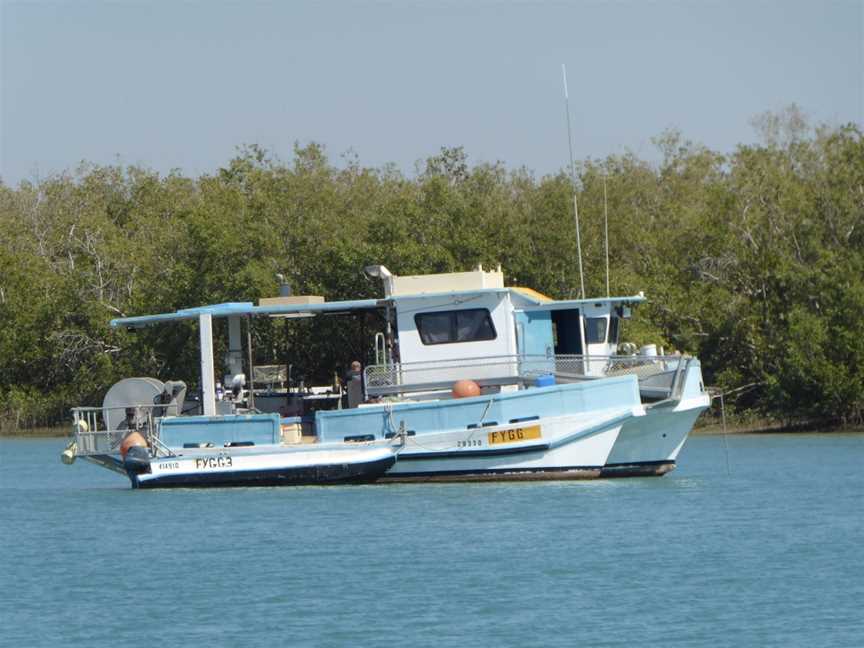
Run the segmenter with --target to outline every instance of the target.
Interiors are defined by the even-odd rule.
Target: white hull
[[[678,455],[698,416],[704,407],[679,410],[648,410],[583,435],[577,435],[563,444],[530,452],[483,456],[482,451],[462,456],[457,452],[436,452],[421,440],[422,448],[410,440],[394,466],[384,476],[381,481],[473,480],[546,479],[586,479],[604,477],[663,475],[673,469]]]
[[[621,426],[616,426],[595,435],[591,439],[580,442],[574,441],[562,447],[521,454],[517,457],[505,456],[427,459],[421,457],[404,457],[385,474],[384,480],[412,477],[422,478],[445,477],[458,477],[519,478],[522,472],[537,477],[544,473],[572,473],[573,478],[598,477],[604,464],[598,460],[600,456],[607,455],[619,432]]]
[[[345,483],[375,480],[392,465],[396,457],[396,448],[392,446],[355,445],[354,447],[324,447],[222,448],[190,449],[177,456],[154,458],[145,463],[146,471],[136,470],[142,466],[127,458],[126,465],[134,488],[170,487],[284,485]]]

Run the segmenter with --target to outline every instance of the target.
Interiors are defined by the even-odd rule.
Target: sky
[[[0,177],[9,186],[76,169],[80,163],[140,165],[168,174],[173,168],[189,175],[211,174],[228,163],[242,145],[257,144],[283,160],[290,160],[294,144],[322,143],[335,165],[352,153],[367,167],[392,163],[410,176],[420,161],[446,147],[463,146],[471,163],[503,161],[510,168],[527,167],[539,176],[560,171],[569,161],[561,65],[567,64],[574,149],[577,160],[630,152],[649,160],[657,155],[652,139],[668,129],[678,129],[689,139],[725,153],[758,139],[751,118],[795,104],[817,124],[864,123],[864,0],[680,2],[607,1],[523,2],[460,1],[207,2],[0,1]]]

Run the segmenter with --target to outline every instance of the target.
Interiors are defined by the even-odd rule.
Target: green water
[[[665,477],[585,482],[362,486],[318,488],[130,491],[126,479],[85,463],[60,464],[61,439],[0,439],[0,646],[634,646],[864,646],[864,435],[739,435],[728,438],[730,475],[722,437],[694,437],[687,443],[677,470]]]

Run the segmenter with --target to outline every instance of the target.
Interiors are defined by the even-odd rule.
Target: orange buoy
[[[481,392],[478,384],[472,380],[459,380],[454,385],[452,389],[452,394],[453,398],[462,398],[479,396]]]
[[[128,450],[133,447],[147,447],[147,443],[144,437],[138,431],[133,431],[123,439],[120,445],[120,454],[125,459]]]

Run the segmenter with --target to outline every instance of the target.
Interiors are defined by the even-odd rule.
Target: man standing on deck
[[[351,363],[351,370],[345,374],[345,384],[347,395],[347,404],[348,408],[356,407],[363,402],[362,363],[356,360]]]
[[[356,360],[351,363],[349,371],[345,373],[345,379],[346,385],[352,380],[358,379],[362,381],[362,364]]]

